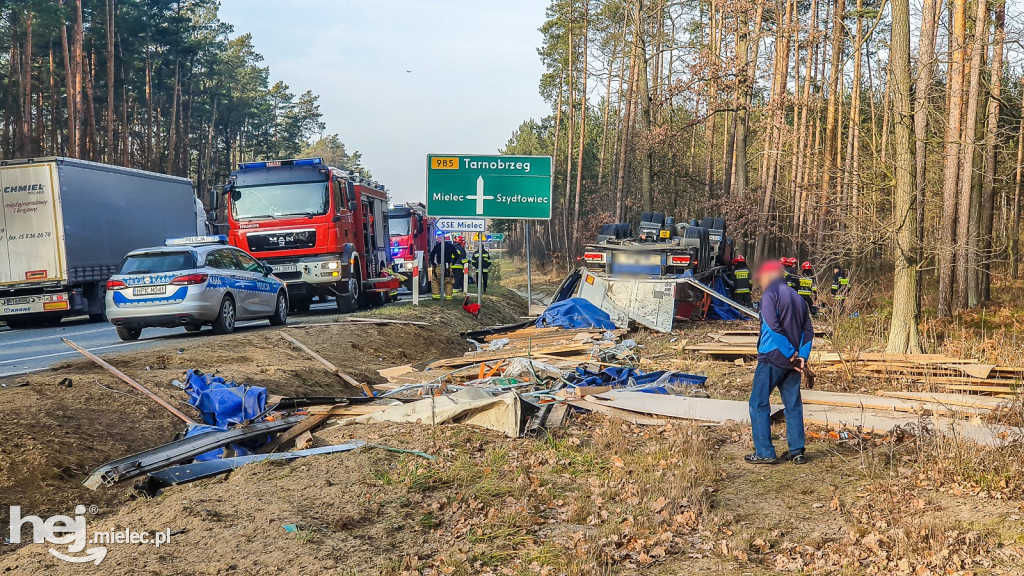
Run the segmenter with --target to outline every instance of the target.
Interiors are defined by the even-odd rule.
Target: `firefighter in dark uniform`
[[[729,274],[733,287],[733,298],[736,302],[749,308],[752,307],[751,294],[751,275],[746,263],[745,258],[741,255],[737,255],[732,262],[732,269]]]
[[[480,248],[473,255],[471,259],[471,264],[475,267],[479,266],[481,275],[482,291],[486,293],[488,284],[489,269],[492,265],[490,254],[481,244]],[[482,252],[482,265],[481,262],[481,250]]]
[[[465,272],[468,262],[468,254],[465,245],[465,238],[459,238],[456,242],[450,266],[454,279],[454,294],[459,295],[464,292],[465,276]]]
[[[849,280],[845,272],[840,266],[835,266],[833,270],[833,276],[831,288],[831,292],[838,307],[841,309],[845,304],[849,288]]]
[[[807,305],[810,312],[815,314],[815,300],[817,290],[813,267],[809,261],[804,261],[801,267],[802,272],[798,279],[798,286],[797,291]]]
[[[440,300],[442,291],[445,295],[445,299],[451,299],[453,287],[451,275],[451,264],[457,255],[456,244],[450,241],[445,241],[436,243],[430,252],[429,257],[432,270],[431,279],[431,297],[435,300]],[[442,245],[444,252],[444,262],[442,262]]]
[[[796,258],[783,257],[779,259],[782,265],[786,284],[795,290],[798,290],[799,286],[799,277],[796,270]]]

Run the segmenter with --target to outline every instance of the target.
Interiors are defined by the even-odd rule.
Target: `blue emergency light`
[[[284,160],[245,162],[239,163],[239,169],[242,170],[268,168],[286,166],[316,166],[325,164],[323,158],[319,157],[314,158],[294,159]]]
[[[228,239],[227,235],[208,235],[206,236],[195,236],[179,238],[165,239],[165,246],[183,246],[209,244],[228,244]]]

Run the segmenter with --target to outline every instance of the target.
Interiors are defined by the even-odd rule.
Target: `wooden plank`
[[[281,336],[304,352],[316,361],[351,385],[358,388],[362,388],[365,394],[372,397],[374,395],[373,388],[369,385],[365,383],[361,383],[343,372],[330,362],[315,352],[293,337],[284,332],[280,332]]]
[[[287,430],[281,433],[273,440],[269,443],[259,448],[256,452],[260,454],[264,454],[274,452],[282,448],[287,448],[287,444],[305,432],[309,431],[325,422],[330,416],[330,414],[311,414],[294,426]]]
[[[643,415],[632,412],[611,407],[601,403],[593,402],[583,399],[575,399],[567,401],[567,404],[612,417],[622,419],[640,425],[651,425],[658,426],[665,425],[669,422],[663,419]]]
[[[195,425],[195,421],[167,402],[125,374],[97,356],[66,338],[61,338],[63,342],[119,379],[144,394],[172,414],[187,423]]]
[[[821,391],[817,390],[801,390],[801,397],[804,404],[857,408],[864,408],[883,411],[903,412],[919,414],[926,413],[945,415],[955,415],[976,414],[989,411],[983,408],[952,407],[932,402],[871,395]]]
[[[428,365],[428,369],[447,368],[458,368],[477,364],[481,362],[488,362],[517,357],[528,357],[540,355],[551,356],[560,356],[587,354],[593,349],[594,345],[582,345],[577,344],[563,346],[541,347],[528,351],[522,350],[500,350],[489,352],[470,353],[465,356],[461,357],[438,360]]]
[[[995,409],[1006,404],[1007,402],[987,396],[969,395],[956,393],[922,392],[885,391],[880,393],[882,396],[930,402],[950,406],[959,406],[963,407]]]
[[[998,394],[1004,394],[1011,393],[1015,390],[1005,386],[966,385],[952,384],[943,385],[944,390],[953,391],[978,392],[984,392]]]
[[[942,367],[961,372],[975,378],[988,379],[996,365],[986,364],[955,364],[945,363],[939,365]]]

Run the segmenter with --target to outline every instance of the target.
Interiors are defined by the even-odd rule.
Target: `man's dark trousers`
[[[787,438],[790,455],[802,453],[805,447],[805,436],[800,388],[801,374],[795,370],[779,368],[766,362],[758,362],[755,372],[749,406],[756,456],[763,458],[776,458],[776,451],[771,439],[771,429],[770,418],[771,412],[770,399],[771,391],[778,387],[783,402],[787,428]]]

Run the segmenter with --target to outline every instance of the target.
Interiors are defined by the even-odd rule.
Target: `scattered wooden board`
[[[640,425],[652,425],[656,426],[665,425],[669,422],[663,419],[648,416],[612,407],[602,403],[594,402],[584,399],[574,399],[567,401],[567,404],[613,417],[618,418]]]
[[[950,406],[959,406],[963,407],[995,409],[1006,404],[1005,401],[987,396],[971,395],[955,393],[927,392],[886,391],[879,393],[883,396],[930,402]]]
[[[584,399],[597,403],[602,403],[608,406],[639,413],[723,424],[727,422],[750,423],[748,403],[743,401],[712,399],[613,390],[604,394],[588,396]],[[773,413],[782,406],[772,406]]]
[[[927,413],[951,416],[970,414],[977,414],[989,411],[985,407],[954,407],[933,402],[872,395],[812,390],[801,390],[801,397],[804,404],[856,408],[863,408],[882,411],[914,413],[918,414]]]

